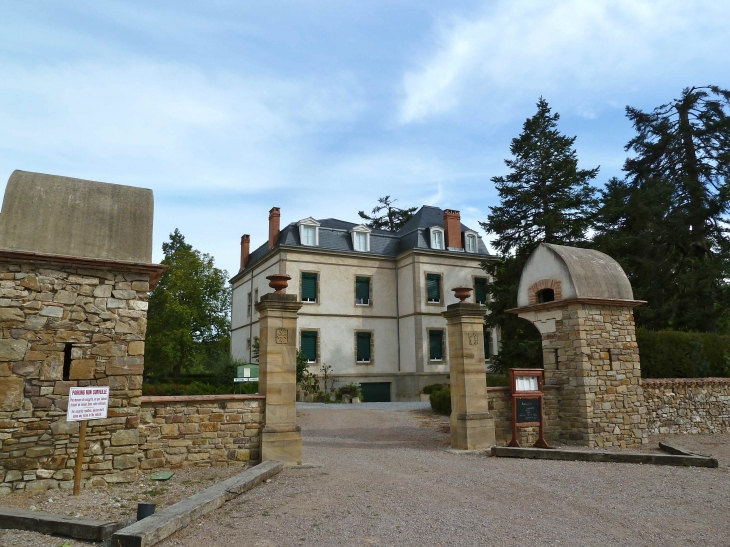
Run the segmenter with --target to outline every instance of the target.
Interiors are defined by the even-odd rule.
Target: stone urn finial
[[[473,287],[462,286],[452,288],[452,291],[454,291],[455,297],[461,301],[459,302],[464,302],[468,298],[469,298]]]
[[[287,274],[273,274],[265,277],[269,280],[269,286],[274,289],[275,289],[275,293],[282,293],[284,289],[288,287],[288,281],[292,278]]]

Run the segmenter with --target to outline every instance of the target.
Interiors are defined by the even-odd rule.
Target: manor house
[[[421,387],[448,379],[449,370],[446,322],[441,315],[448,304],[457,302],[451,289],[458,286],[473,286],[472,302],[486,304],[488,278],[480,263],[493,259],[478,233],[460,223],[460,212],[424,206],[397,232],[372,229],[365,225],[330,219],[305,218],[280,229],[280,208],[272,208],[269,217],[269,240],[250,253],[250,235],[243,235],[241,242],[241,270],[232,279],[232,355],[239,359],[250,362],[259,330],[259,320],[255,305],[263,294],[273,292],[265,276],[278,273],[291,275],[286,293],[295,293],[304,304],[299,313],[297,346],[307,357],[314,373],[324,364],[331,366],[338,382],[361,382],[365,401],[418,400]],[[485,337],[485,367],[496,346],[498,333],[487,331]]]

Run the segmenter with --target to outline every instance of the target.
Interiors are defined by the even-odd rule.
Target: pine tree
[[[596,190],[589,184],[597,175],[599,168],[584,170],[578,168],[577,154],[573,146],[577,137],[566,137],[557,128],[559,113],[552,113],[548,103],[541,97],[537,104],[537,113],[525,121],[522,133],[511,142],[510,151],[513,157],[504,161],[511,173],[492,178],[500,198],[500,205],[491,207],[487,222],[480,224],[484,230],[496,235],[493,245],[501,257],[499,261],[486,262],[483,266],[493,279],[487,325],[501,328],[502,342],[500,351],[495,360],[495,368],[502,370],[510,367],[542,366],[540,335],[534,327],[505,311],[517,305],[517,291],[521,272],[528,257],[540,242],[574,245],[583,243],[596,205]]]
[[[374,229],[388,230],[393,232],[397,231],[404,226],[407,221],[411,218],[419,207],[413,207],[402,209],[398,208],[393,205],[398,199],[391,200],[389,195],[378,199],[379,205],[374,208],[371,212],[372,216],[368,215],[363,211],[359,211],[359,216],[368,221],[366,225]],[[379,215],[380,211],[385,211],[384,213]]]
[[[636,309],[637,323],[650,328],[707,331],[717,331],[718,322],[727,323],[728,285],[730,250],[725,218],[730,202],[730,92],[714,86],[686,88],[679,99],[660,106],[648,113],[627,106],[626,112],[638,134],[625,147],[635,154],[624,163],[625,180],[611,182],[602,193],[595,245],[617,259],[629,275],[636,298],[647,300],[648,304]]]

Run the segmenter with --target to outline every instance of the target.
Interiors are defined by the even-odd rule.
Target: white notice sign
[[[71,387],[69,391],[69,397],[67,415],[67,421],[76,421],[102,419],[106,418],[108,409],[109,399],[109,386],[91,386],[87,387]]]
[[[518,376],[515,378],[516,382],[515,391],[538,391],[538,378],[535,376]]]

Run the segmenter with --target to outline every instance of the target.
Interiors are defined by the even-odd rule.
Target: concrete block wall
[[[107,483],[128,482],[136,478],[139,457],[138,426],[143,368],[149,274],[75,266],[67,260],[56,263],[46,261],[13,263],[6,260],[0,263],[0,494],[25,489],[71,488],[78,443],[78,423],[65,421],[69,387],[102,385],[111,387],[108,419],[89,422],[83,472],[86,484],[102,485]],[[70,356],[70,367],[64,372],[65,355]]]
[[[260,431],[263,423],[264,397],[257,395],[212,395],[208,396],[142,396],[142,409],[139,429],[140,435],[140,450],[143,455],[141,469],[225,466],[260,460]]]
[[[730,433],[730,378],[705,378],[703,379],[644,379],[642,383],[647,412],[648,429],[650,434],[689,434]]]

